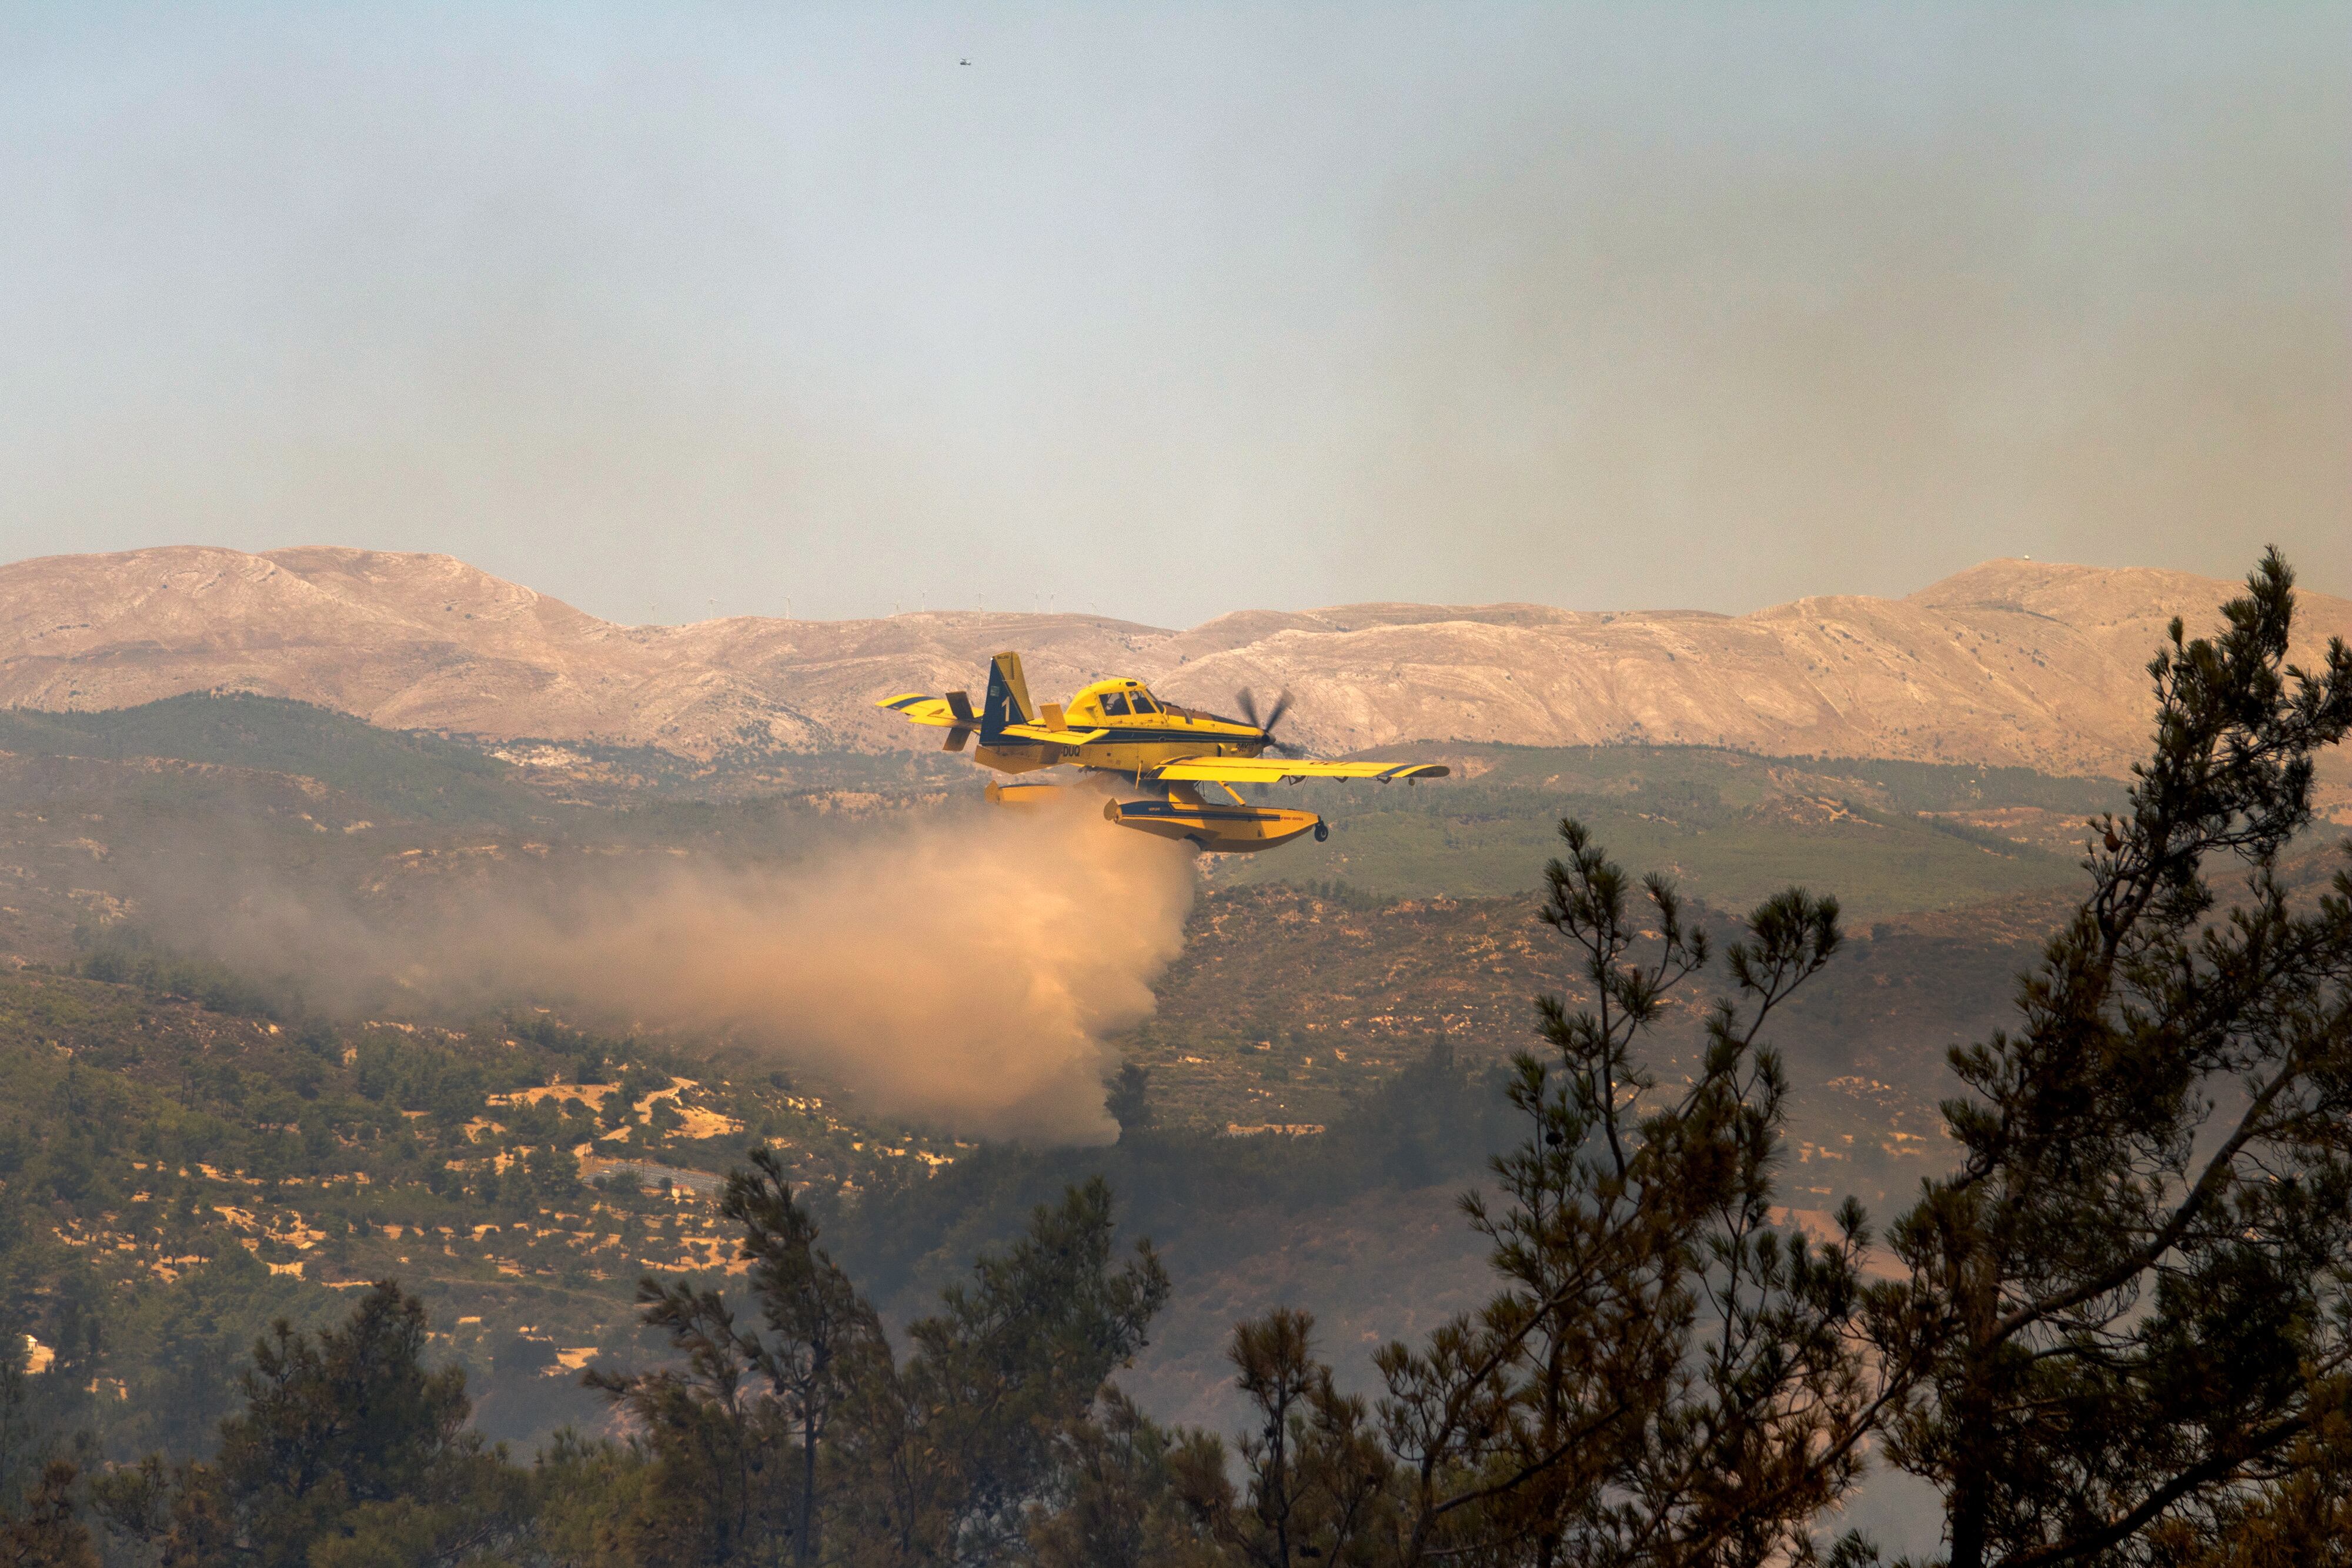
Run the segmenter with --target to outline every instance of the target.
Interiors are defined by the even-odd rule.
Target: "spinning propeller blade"
[[[1255,693],[1245,688],[1237,694],[1235,700],[1246,722],[1262,732],[1265,737],[1265,749],[1284,755],[1302,755],[1300,748],[1275,738],[1274,732],[1292,704],[1292,695],[1286,688],[1278,695],[1270,709],[1261,718]]]

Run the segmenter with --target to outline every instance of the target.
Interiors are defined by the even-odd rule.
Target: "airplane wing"
[[[1451,769],[1444,764],[1328,761],[1260,757],[1255,758],[1202,757],[1178,759],[1148,770],[1150,777],[1161,781],[1184,781],[1269,783],[1287,779],[1313,778],[1357,779],[1379,781],[1447,777]]]

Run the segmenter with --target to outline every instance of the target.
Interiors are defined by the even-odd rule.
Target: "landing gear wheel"
[[[1329,829],[1328,823],[1318,821],[1313,831],[1313,836],[1316,841],[1320,842],[1328,841],[1329,835]]]

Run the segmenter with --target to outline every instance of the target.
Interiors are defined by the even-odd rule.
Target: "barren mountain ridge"
[[[0,706],[66,710],[126,706],[194,690],[248,691],[318,703],[380,725],[488,737],[648,746],[698,758],[732,748],[903,747],[937,743],[869,706],[893,691],[980,687],[991,652],[1023,649],[1033,689],[1046,700],[1110,672],[1139,675],[1175,700],[1228,710],[1239,687],[1297,694],[1286,737],[1323,754],[1420,739],[1498,741],[1529,745],[1700,744],[1781,755],[1835,755],[2022,766],[2060,773],[2119,774],[2144,747],[2150,700],[2144,664],[2173,615],[2208,630],[2234,585],[2185,573],[1994,559],[1901,598],[1812,597],[1738,616],[1684,611],[1579,612],[1525,603],[1471,607],[1374,603],[1297,612],[1243,611],[1181,632],[1086,615],[934,612],[837,622],[741,616],[677,627],[615,625],[449,557],[315,547],[252,554],[205,546],[26,559],[0,568]],[[2352,600],[2305,592],[2297,656],[2314,661],[2330,635],[2352,636]]]

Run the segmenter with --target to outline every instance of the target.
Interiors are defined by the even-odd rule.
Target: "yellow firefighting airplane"
[[[983,706],[975,714],[966,692],[950,690],[944,698],[905,693],[877,704],[918,724],[950,729],[944,749],[960,753],[976,730],[981,741],[975,759],[993,770],[1016,775],[1064,765],[1117,777],[1150,796],[1140,800],[1108,800],[1103,814],[1114,822],[1223,853],[1268,849],[1309,831],[1321,841],[1330,831],[1315,812],[1248,805],[1232,786],[1323,778],[1412,781],[1448,775],[1444,764],[1325,761],[1265,754],[1292,751],[1272,735],[1288,705],[1286,693],[1262,719],[1249,693],[1239,697],[1245,722],[1160,702],[1135,679],[1116,678],[1087,685],[1065,705],[1034,705],[1016,653],[995,655]],[[1014,804],[1059,793],[1052,784],[992,784],[986,791],[991,801]],[[1212,802],[1195,785],[1216,785],[1232,803]]]

